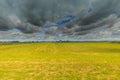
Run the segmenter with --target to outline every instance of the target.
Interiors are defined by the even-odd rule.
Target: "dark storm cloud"
[[[6,24],[5,20],[1,19],[0,20],[0,31],[6,31],[10,29],[10,27]]]
[[[88,33],[97,28],[102,27],[105,25],[108,25],[107,28],[114,27],[111,25],[114,25],[117,21],[119,18],[120,13],[119,12],[119,7],[117,6],[120,6],[120,1],[116,0],[115,1],[109,0],[99,0],[101,1],[97,0],[94,0],[91,4],[93,9],[92,12],[86,15],[86,14],[81,15],[83,16],[78,17],[78,19],[73,23],[71,24],[73,25],[68,25],[67,28],[71,28],[75,25],[77,25],[80,27],[75,29],[77,30],[75,30],[71,33],[78,33],[79,35],[83,35]]]
[[[39,32],[41,32],[47,35],[54,36],[58,37],[58,34],[67,35],[65,36],[76,35],[74,36],[84,35],[89,33],[93,31],[98,28],[105,27],[103,26],[107,25],[106,28],[111,28],[118,20],[120,16],[120,8],[119,10],[120,4],[120,0],[0,0],[0,31],[5,31],[14,29],[14,28],[19,30],[23,33],[28,34],[32,33],[33,34]],[[52,27],[48,29],[43,29],[41,26],[53,24],[55,22],[68,15],[72,15],[76,17],[76,19],[70,24],[62,26],[59,28],[55,26]]]

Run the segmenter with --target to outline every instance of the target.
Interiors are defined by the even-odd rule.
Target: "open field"
[[[119,80],[120,78],[120,43],[100,42],[95,42],[67,43],[51,43],[47,42],[45,43],[1,43],[0,46],[0,80]]]

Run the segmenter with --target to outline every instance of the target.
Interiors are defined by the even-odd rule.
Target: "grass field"
[[[120,78],[120,43],[100,42],[91,42],[71,43],[51,43],[47,42],[45,43],[1,43],[0,46],[0,80],[119,80]]]

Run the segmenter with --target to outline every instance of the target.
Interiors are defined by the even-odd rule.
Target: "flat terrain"
[[[120,43],[100,42],[93,42],[69,43],[51,43],[48,42],[44,43],[0,43],[0,80],[119,80],[120,78]]]

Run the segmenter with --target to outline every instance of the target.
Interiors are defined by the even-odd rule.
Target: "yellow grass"
[[[0,80],[119,80],[120,78],[120,44],[118,43],[97,42],[96,43],[90,42],[85,42],[83,43],[10,43],[0,44]]]

